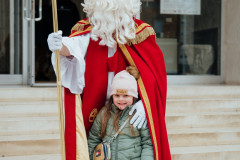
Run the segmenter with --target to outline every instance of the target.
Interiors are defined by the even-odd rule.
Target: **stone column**
[[[240,84],[240,17],[240,1],[238,0],[223,0],[223,4],[224,8],[223,13],[223,28],[222,26],[223,32],[222,30],[223,36],[223,52],[222,56],[223,60],[223,64],[224,80],[226,84]]]

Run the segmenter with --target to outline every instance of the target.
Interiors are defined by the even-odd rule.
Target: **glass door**
[[[47,45],[46,45],[47,38],[45,37],[46,33],[46,29],[50,28],[49,24],[41,25],[41,28],[36,28],[38,22],[42,22],[43,20],[43,13],[45,13],[45,8],[43,9],[43,5],[45,6],[45,4],[49,1],[43,0],[23,0],[23,23],[24,21],[23,28],[23,32],[24,36],[23,43],[24,53],[28,53],[25,55],[27,55],[25,59],[28,65],[26,69],[27,71],[27,78],[28,84],[34,86],[38,85],[36,81],[41,80],[42,84],[44,82],[50,82],[50,80],[46,78],[45,79],[44,73],[45,67],[48,62],[49,58],[46,58],[46,55],[48,55]],[[48,15],[45,15],[45,19],[51,17],[48,12]]]
[[[24,0],[23,7],[24,5],[24,18],[26,29],[24,26],[26,38],[25,48],[28,53],[29,63],[30,68],[28,68],[29,75],[28,79],[30,84],[34,86],[54,86],[56,81],[56,77],[51,63],[51,52],[48,48],[47,42],[47,38],[49,33],[53,32],[52,9],[51,0]],[[68,36],[70,33],[72,27],[76,22],[80,20],[80,18],[84,18],[80,2],[83,2],[83,0],[79,1],[80,0],[57,0],[58,22],[59,30],[63,30],[63,36]]]
[[[7,0],[3,1],[0,1],[0,65],[0,84],[4,85],[17,84],[23,84],[23,79],[22,72],[23,74],[22,65],[22,45],[21,41],[22,35],[21,29],[22,31],[21,14],[22,16],[21,7],[21,1]]]

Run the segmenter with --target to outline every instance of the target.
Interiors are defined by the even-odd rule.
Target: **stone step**
[[[198,128],[211,127],[216,128],[229,126],[227,127],[240,127],[240,113],[232,112],[223,113],[225,112],[210,113],[198,112],[200,113],[191,114],[185,113],[171,114],[167,114],[166,117],[166,121],[167,127],[168,129],[189,128]],[[48,116],[44,117],[0,117],[0,135],[13,134],[17,134],[15,133],[22,134],[34,133],[37,131],[41,133],[52,133],[58,130],[59,124],[58,116]]]
[[[191,114],[187,113],[177,114],[167,114],[165,120],[166,120],[166,124],[168,129],[188,128],[198,128],[211,127],[215,128],[226,127],[226,126],[231,127],[240,127],[240,123],[239,118],[240,120],[240,114],[235,112],[231,112],[227,113],[219,112],[221,113],[197,113]]]
[[[224,151],[216,151],[212,150],[209,152],[204,152],[188,153],[184,153],[185,151],[182,153],[172,154],[172,160],[238,160],[240,156],[240,151],[228,151],[230,150]],[[40,160],[61,160],[61,155],[59,154],[42,154],[40,155],[32,155],[16,156],[0,157],[0,160]],[[189,149],[189,147],[187,148],[181,148],[184,149]],[[195,148],[196,151],[199,148]],[[174,148],[171,149],[174,150]],[[235,146],[238,147],[240,146]],[[202,149],[201,147],[200,149]],[[214,152],[211,152],[212,151]]]
[[[57,133],[42,133],[34,134],[18,135],[0,135],[0,143],[3,142],[20,141],[36,140],[49,140],[56,139],[56,140],[60,139],[60,135],[58,131]]]
[[[53,101],[57,100],[57,89],[56,87],[48,88],[39,88],[28,87],[24,88],[1,88],[0,93],[0,102],[11,102],[15,101],[19,102],[24,101],[26,102],[31,101]]]
[[[239,160],[240,154],[240,145],[216,145],[212,146],[200,146],[182,147],[171,147],[172,160]]]
[[[39,154],[52,154],[61,153],[59,152],[60,144],[60,137],[59,133],[51,134],[39,134],[35,133],[37,134],[27,135],[10,135],[0,136],[0,150],[1,156],[15,156]]]
[[[1,141],[0,144],[0,151],[1,157],[14,156],[22,156],[31,155],[50,154],[60,154],[61,144],[59,139],[41,139],[39,140],[26,140],[20,141],[22,140],[16,141]]]
[[[175,148],[171,148],[172,152],[172,160],[220,160],[238,160],[240,156],[240,152],[238,148],[240,147],[239,145],[237,146],[211,146],[205,147],[207,146],[199,147],[187,147]],[[40,155],[32,155],[16,156],[0,157],[0,160],[48,160],[60,160],[62,155],[58,154],[42,154]],[[203,152],[203,148],[208,151]],[[227,148],[232,148],[230,149],[225,149]],[[188,151],[190,152],[185,152]]]
[[[174,129],[168,130],[169,143],[171,147],[196,146],[222,145],[240,145],[240,128],[222,128],[218,129],[206,128],[202,128],[198,129],[192,129],[178,130]],[[39,142],[43,141],[45,142],[49,139],[49,143],[57,141],[61,138],[60,137],[59,133],[54,133],[52,134],[43,134],[21,135],[10,135],[0,136],[0,146],[6,143],[6,141],[9,145],[11,143],[16,144],[16,142],[20,143],[21,141],[22,145],[20,146],[25,146],[24,142],[25,143],[27,143],[30,141],[35,141]],[[31,148],[28,149],[31,150]]]
[[[172,147],[170,148],[172,157],[172,160],[204,160],[202,159],[211,160],[238,160],[240,155],[240,145],[214,145],[212,146],[201,146],[179,147]],[[33,150],[35,148],[34,152],[29,152],[28,147],[24,146],[23,145],[21,148],[17,148],[9,149],[13,151],[13,153],[8,153],[7,149],[2,148],[0,160],[20,160],[22,159],[27,160],[32,158],[36,160],[50,160],[54,159],[54,160],[58,159],[60,160],[60,149],[55,149],[57,148],[55,147],[60,145],[54,144],[54,146],[47,145],[43,143],[42,144],[29,142],[27,146],[31,146]],[[7,146],[7,144],[6,143],[5,147],[14,147],[12,146]],[[46,145],[45,149],[44,150],[44,145]],[[45,153],[47,152],[52,152],[50,153]],[[50,150],[46,150],[50,148]],[[35,145],[38,144],[37,146]]]
[[[167,97],[169,99],[238,99],[239,101],[240,95],[240,86],[236,86],[218,85],[214,86],[214,85],[181,85],[173,86],[175,85],[170,85],[168,86]]]
[[[213,99],[168,99],[167,102],[166,113],[191,113],[195,114],[197,112],[240,112],[240,97],[238,100],[228,99],[223,99],[219,100]]]
[[[0,102],[0,117],[33,117],[52,116],[58,116],[58,102],[56,101],[31,101],[27,102]]]
[[[194,128],[174,129],[168,128],[168,133],[170,145],[173,146],[206,145],[219,144],[240,144],[240,129],[238,128],[228,128],[224,127],[226,128]],[[8,131],[8,132],[1,130],[0,135],[0,140],[2,141],[6,141],[11,142],[9,141],[30,140],[37,140],[58,139],[59,132],[58,125],[54,125],[54,126],[47,127],[39,129],[34,129],[32,126],[30,130],[25,128],[19,132],[19,128],[18,130]]]
[[[61,155],[59,154],[43,154],[39,155],[30,155],[16,156],[0,157],[0,160],[61,160]]]
[[[201,128],[181,129],[169,129],[168,132],[169,143],[171,147],[190,146],[200,146],[219,145],[240,145],[240,127],[238,128],[228,128],[224,127],[226,128]]]
[[[240,86],[232,86],[220,85],[212,86],[214,85],[209,86],[205,85],[193,85],[195,86],[189,85],[179,85],[177,86],[169,85],[167,95],[168,99],[189,99],[193,98],[218,99],[223,99],[221,98],[230,99],[228,98],[235,99],[239,99],[240,97]],[[0,94],[0,102],[3,101],[19,101],[40,100],[57,100],[57,88],[55,87],[45,87],[47,88],[41,87],[42,88],[34,87],[13,88],[9,87],[8,88],[4,87],[1,87]]]
[[[189,100],[172,100],[172,99],[167,101],[167,104],[166,113],[186,113],[207,112],[240,112],[240,100],[201,100],[197,99]],[[58,102],[56,101],[29,101],[27,102],[0,102],[0,117],[6,117],[27,116],[48,116],[53,115],[53,116],[58,114]]]
[[[7,135],[22,134],[26,134],[45,133],[57,133],[55,132],[59,130],[59,122],[58,117],[14,117],[8,118],[10,117],[1,117],[0,120],[0,135]]]

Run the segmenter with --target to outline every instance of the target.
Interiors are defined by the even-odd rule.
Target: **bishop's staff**
[[[55,53],[56,67],[57,86],[58,100],[58,104],[59,112],[58,110],[59,116],[59,127],[60,131],[61,147],[61,154],[62,160],[65,160],[66,158],[65,149],[64,132],[64,128],[63,111],[62,97],[61,82],[60,64],[60,59],[59,50],[55,50],[54,53]],[[52,4],[53,22],[53,28],[54,32],[57,32],[58,30],[58,26],[57,9],[57,5],[56,0],[52,0]]]

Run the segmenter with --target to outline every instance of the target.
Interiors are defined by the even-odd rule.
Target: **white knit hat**
[[[110,96],[112,96],[114,94],[119,94],[130,95],[136,98],[138,98],[138,94],[137,83],[136,79],[125,70],[122,71],[115,75],[114,80],[113,78],[112,84],[110,88]]]

